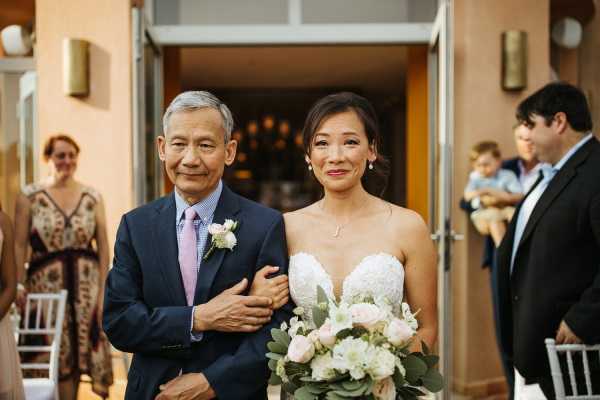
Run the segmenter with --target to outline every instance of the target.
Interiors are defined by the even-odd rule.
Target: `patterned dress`
[[[24,400],[25,398],[21,372],[18,355],[15,342],[13,324],[11,320],[9,311],[0,321],[0,364],[2,367],[0,374],[0,400]],[[0,261],[1,259],[4,236],[2,230],[0,230]]]
[[[110,348],[106,338],[97,322],[97,301],[100,289],[98,255],[93,245],[96,226],[96,208],[100,195],[92,188],[84,187],[77,206],[70,215],[66,215],[49,194],[41,185],[35,184],[26,187],[24,193],[31,203],[30,242],[32,253],[27,274],[26,288],[28,292],[57,292],[62,289],[68,289],[68,294],[59,359],[59,379],[67,379],[76,374],[87,374],[92,378],[92,390],[102,397],[107,397],[109,387],[113,382]],[[38,354],[33,357],[40,361],[46,355]]]

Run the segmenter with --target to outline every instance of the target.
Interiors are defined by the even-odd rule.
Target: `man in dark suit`
[[[539,160],[548,163],[542,170],[542,175],[521,203],[498,250],[499,308],[501,323],[501,339],[504,347],[512,356],[517,372],[524,377],[527,383],[538,383],[548,398],[554,398],[553,388],[544,340],[553,337],[559,343],[600,343],[600,144],[591,133],[592,123],[586,99],[579,89],[564,83],[552,83],[544,87],[523,101],[517,109],[517,120],[530,129],[530,137]],[[600,371],[592,370],[595,386],[600,380]]]
[[[231,165],[235,159],[236,143],[231,137],[233,122],[229,109],[209,92],[185,92],[176,97],[168,108],[163,119],[164,135],[157,139],[159,155],[175,188],[174,193],[125,214],[118,229],[114,254],[114,263],[106,282],[103,326],[112,344],[120,350],[134,353],[125,398],[130,399],[265,399],[268,375],[266,345],[270,338],[270,328],[277,327],[291,315],[289,304],[276,311],[271,311],[288,302],[287,296],[274,302],[269,296],[245,295],[259,268],[268,265],[279,266],[279,273],[287,273],[288,260],[282,214],[236,195],[221,182],[225,165]],[[273,279],[287,287],[286,277],[281,275]]]

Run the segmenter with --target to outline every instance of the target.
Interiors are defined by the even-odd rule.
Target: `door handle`
[[[453,229],[450,233],[450,238],[454,241],[460,241],[464,240],[464,234],[456,233]]]
[[[464,235],[459,233],[457,233],[453,230],[452,230],[449,235],[450,239],[453,241],[460,241],[464,240]],[[430,235],[431,240],[435,242],[439,242],[441,235],[440,230],[436,232],[431,234]]]

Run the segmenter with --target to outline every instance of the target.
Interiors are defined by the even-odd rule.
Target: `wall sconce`
[[[522,31],[514,30],[502,32],[502,66],[501,85],[504,90],[519,90],[524,89],[527,85],[527,33]]]
[[[89,42],[79,39],[65,38],[63,41],[63,90],[66,95],[75,96],[85,96],[89,94]]]
[[[32,46],[31,34],[25,27],[18,25],[10,25],[1,30],[0,35],[4,51],[7,56],[25,56],[31,52]]]

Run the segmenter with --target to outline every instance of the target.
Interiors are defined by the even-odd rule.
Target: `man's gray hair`
[[[223,126],[225,132],[225,143],[228,143],[231,139],[234,123],[232,114],[228,107],[215,96],[211,93],[206,91],[186,91],[178,95],[170,104],[166,110],[163,119],[163,132],[166,137],[170,116],[175,113],[195,110],[203,108],[212,108],[218,110],[222,118]]]

